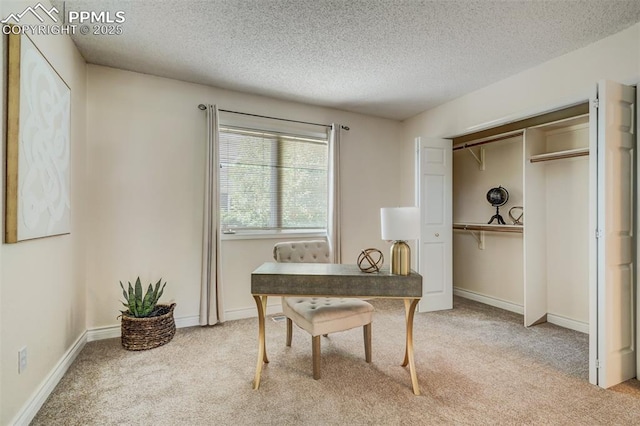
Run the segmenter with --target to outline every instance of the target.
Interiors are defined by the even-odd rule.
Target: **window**
[[[219,139],[220,153],[220,203],[221,225],[224,233],[233,230],[282,230],[327,229],[327,185],[328,143],[327,137],[321,138],[231,127],[220,127]]]

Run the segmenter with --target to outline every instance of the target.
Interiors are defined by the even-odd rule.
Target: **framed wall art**
[[[70,183],[69,179],[70,165],[70,88],[26,35],[9,34],[8,53],[8,80],[5,211],[5,243],[12,243],[32,239],[70,233]]]

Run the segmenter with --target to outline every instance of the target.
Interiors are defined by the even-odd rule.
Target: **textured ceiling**
[[[433,1],[407,0],[323,0],[99,1],[70,1],[63,6],[68,10],[126,12],[122,35],[74,35],[73,39],[86,61],[92,63],[277,98],[402,120],[464,94],[620,31],[640,21],[640,0],[455,0]],[[61,11],[63,1],[52,1]]]

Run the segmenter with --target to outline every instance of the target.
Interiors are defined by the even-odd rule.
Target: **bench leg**
[[[286,319],[287,327],[286,342],[286,346],[290,347],[292,342],[292,321],[291,319],[287,317]]]
[[[320,354],[321,350],[320,347],[320,336],[312,336],[312,352],[313,374],[313,378],[316,380],[320,379]]]
[[[365,351],[365,358],[367,363],[370,363],[372,358],[371,351],[372,324],[370,323],[363,326],[364,341]]]

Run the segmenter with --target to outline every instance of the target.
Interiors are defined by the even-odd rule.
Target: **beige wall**
[[[414,195],[414,140],[416,136],[443,138],[459,135],[538,113],[562,106],[586,100],[595,94],[596,82],[601,79],[608,79],[627,84],[637,84],[640,80],[640,23],[625,30],[583,48],[567,54],[475,91],[406,120],[403,127],[403,163],[402,176],[403,200],[412,202]]]
[[[590,97],[598,79],[607,78],[626,83],[637,83],[640,75],[640,23],[616,35],[425,112],[402,124],[341,111],[286,102],[96,66],[86,66],[70,40],[66,36],[34,37],[34,41],[72,88],[72,235],[1,246],[0,255],[0,425],[11,421],[86,329],[117,325],[120,294],[117,282],[141,276],[146,282],[161,277],[169,281],[166,299],[178,301],[177,318],[196,317],[198,310],[203,141],[205,137],[205,116],[195,106],[200,103],[215,103],[225,108],[324,123],[339,122],[350,126],[352,130],[344,135],[343,168],[343,244],[344,262],[353,262],[362,247],[388,248],[379,240],[379,207],[414,203],[414,137],[448,137],[491,122],[529,114]],[[273,240],[225,241],[225,310],[234,315],[244,315],[255,308],[248,292],[250,268],[269,258]],[[30,363],[25,374],[17,375],[17,350],[27,345]],[[33,4],[25,2],[10,2],[11,12]],[[9,3],[1,2],[0,16],[8,15]],[[0,62],[5,77],[5,36]],[[0,116],[4,117],[4,102],[0,102]]]
[[[548,313],[587,324],[589,320],[589,301],[588,297],[589,269],[589,187],[589,157],[581,157],[562,161],[553,161],[541,163],[545,169],[546,187],[546,234],[547,294],[547,305]],[[571,149],[589,146],[589,132],[588,125],[570,127],[566,132],[554,132],[547,136],[547,151],[551,152],[563,149]]]
[[[511,223],[508,214],[509,209],[514,206],[523,206],[522,136],[518,136],[499,142],[484,145],[485,155],[485,170],[480,170],[476,161],[468,151],[462,150],[453,151],[453,223],[487,223],[496,211],[486,200],[486,194],[489,188],[501,185],[509,191],[509,199],[506,205],[500,208],[500,213],[507,223]],[[455,230],[453,234],[453,283],[454,287],[522,306],[524,299],[523,274],[523,234],[484,232],[484,250],[479,250],[477,240],[467,231]]]
[[[414,139],[419,136],[439,138],[455,136],[539,113],[585,100],[594,95],[597,81],[601,79],[608,79],[628,84],[637,84],[640,80],[640,23],[635,26],[583,48],[488,86],[418,115],[404,122],[403,133],[402,173],[401,178],[403,193],[402,199],[406,202],[412,201],[414,196]],[[481,289],[489,294],[506,294],[499,284]],[[497,255],[506,260],[514,258],[507,244],[504,250]],[[514,291],[508,294],[509,301],[519,304],[522,296]],[[464,276],[465,272],[458,270],[464,262],[458,261],[454,266],[454,277]],[[585,311],[576,311],[567,315],[582,321]],[[455,244],[464,236],[457,236],[453,239]],[[550,308],[554,310],[558,307],[552,304]]]
[[[525,205],[524,225],[532,234],[545,233],[543,253],[545,269],[542,274],[546,279],[547,311],[551,315],[587,324],[589,319],[588,298],[589,233],[588,228],[588,197],[589,181],[588,156],[566,160],[535,163],[544,195],[544,204],[529,203]],[[466,150],[453,151],[453,223],[486,223],[495,211],[486,201],[485,194],[490,187],[501,185],[509,191],[509,202],[499,209],[507,224],[512,224],[507,212],[514,206],[524,206],[524,190],[530,184],[523,179],[523,136],[508,139],[485,145],[485,170],[480,170],[476,161]],[[484,232],[484,249],[479,249],[477,242],[468,231],[457,230],[453,234],[453,284],[455,289],[462,290],[520,307],[524,307],[524,234]],[[550,152],[589,146],[588,127],[585,123],[561,129],[556,129],[547,133],[539,152]],[[539,229],[528,225],[527,218],[536,214],[543,217]],[[533,262],[531,256],[526,261]]]
[[[368,247],[388,247],[380,240],[379,207],[399,204],[400,153],[395,146],[400,134],[400,123],[341,111],[280,101],[99,66],[88,65],[88,148],[87,152],[89,217],[91,221],[88,232],[87,262],[88,286],[88,328],[116,325],[121,294],[118,281],[134,280],[139,274],[146,283],[163,277],[169,282],[162,299],[177,301],[176,319],[194,319],[199,313],[201,235],[206,117],[196,106],[201,103],[217,104],[220,108],[319,123],[339,122],[352,128],[342,136],[343,246],[344,262],[355,262],[360,249]],[[225,310],[230,318],[255,315],[255,305],[250,293],[250,272],[262,262],[270,260],[274,240],[224,240],[222,248]]]
[[[11,244],[1,244],[0,253],[0,425],[9,424],[34,394],[61,359],[86,330],[85,251],[84,203],[86,194],[85,145],[86,115],[85,111],[86,83],[86,65],[68,36],[38,36],[31,39],[70,87],[72,96],[71,101],[71,234]],[[0,59],[3,77],[1,109],[5,108],[6,68],[6,45],[7,37],[3,35],[3,49]],[[32,2],[12,2],[0,6],[0,16],[6,16],[10,11],[21,10]],[[28,364],[26,371],[18,375],[18,349],[27,346]],[[7,137],[3,118],[2,141]],[[4,164],[4,150],[0,150],[1,163]],[[2,110],[0,116],[5,117],[6,112]]]

